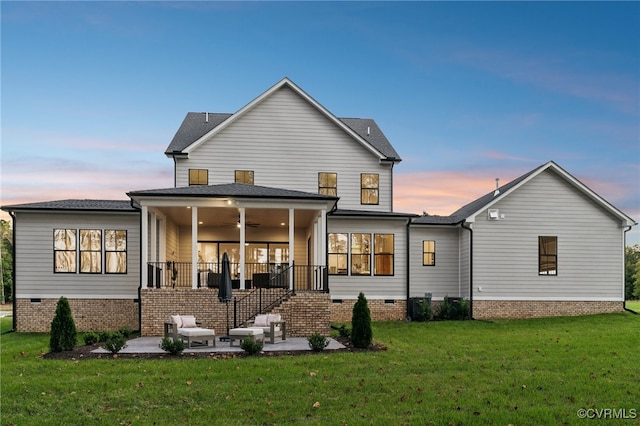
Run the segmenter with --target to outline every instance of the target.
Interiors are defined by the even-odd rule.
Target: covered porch
[[[229,256],[233,289],[240,290],[263,288],[280,288],[292,291],[303,290],[328,291],[326,276],[326,214],[334,207],[337,197],[241,184],[198,186],[132,192],[128,195],[141,207],[141,286],[151,288],[217,288],[221,279],[221,262],[224,252]]]

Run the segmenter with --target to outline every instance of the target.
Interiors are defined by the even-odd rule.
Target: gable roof
[[[448,216],[438,216],[424,215],[413,220],[412,223],[418,224],[447,225],[457,224],[464,221],[471,222],[475,222],[475,216],[491,206],[546,170],[553,170],[567,182],[610,213],[614,216],[619,218],[627,226],[632,226],[637,224],[633,219],[615,207],[597,194],[554,162],[550,161],[500,187],[498,193],[493,191],[467,204]]]
[[[286,77],[261,95],[235,113],[201,113],[189,112],[186,116],[171,142],[165,151],[166,156],[181,156],[185,155],[209,138],[224,129],[275,92],[283,87],[287,87],[292,90],[358,142],[382,160],[399,162],[402,160],[373,119],[349,118],[337,118],[330,112]]]
[[[337,200],[338,197],[314,193],[292,190],[253,185],[238,183],[227,183],[229,184],[207,185],[198,185],[183,187],[176,187],[161,189],[153,189],[128,192],[127,195],[133,198],[142,196],[149,197],[162,197],[166,196],[175,197],[228,197],[251,198],[289,199],[312,200]]]
[[[131,200],[105,200],[83,199],[68,199],[64,200],[59,200],[2,206],[2,210],[9,211],[32,210],[44,210],[53,211],[57,210],[70,211],[99,211],[122,212],[138,212],[139,208],[132,206]]]

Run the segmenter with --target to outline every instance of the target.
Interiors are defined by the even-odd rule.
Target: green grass
[[[459,425],[586,424],[576,415],[579,409],[625,409],[627,414],[637,413],[638,419],[607,420],[608,424],[640,424],[640,388],[637,381],[640,362],[640,316],[626,313],[579,317],[529,320],[414,323],[390,322],[374,323],[374,340],[388,346],[386,351],[358,353],[322,353],[304,356],[256,357],[217,360],[192,358],[145,360],[108,358],[77,361],[49,360],[39,357],[47,350],[48,334],[2,334],[1,347],[2,378],[1,389],[2,424],[126,425],[293,424]]]
[[[629,309],[630,309],[640,314],[640,300],[627,300],[626,303],[626,308]]]

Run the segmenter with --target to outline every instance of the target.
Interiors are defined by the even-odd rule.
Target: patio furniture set
[[[248,323],[246,327],[229,329],[228,336],[220,336],[221,340],[225,338],[229,340],[231,347],[236,340],[241,344],[243,340],[250,338],[263,343],[268,339],[268,343],[272,344],[277,343],[275,339],[286,340],[286,322],[282,319],[280,314],[261,314],[256,316],[254,320]],[[164,323],[164,338],[170,337],[176,340],[181,339],[188,348],[205,347],[215,347],[216,330],[201,327],[201,323],[197,321],[193,315],[171,315],[168,321]]]

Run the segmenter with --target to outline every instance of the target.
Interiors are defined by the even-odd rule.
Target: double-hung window
[[[59,273],[76,273],[77,271],[76,255],[77,239],[77,230],[73,229],[54,229],[54,272]]]
[[[127,230],[105,230],[105,273],[110,274],[123,274],[127,273]]]
[[[394,275],[394,234],[374,234],[374,275]]]
[[[351,275],[371,275],[371,234],[363,234],[355,233],[351,235]]]
[[[379,204],[379,174],[361,173],[361,204],[375,205]]]
[[[93,229],[91,230],[80,230],[80,273],[102,273],[102,231]]]
[[[329,274],[334,275],[348,275],[348,270],[347,264],[348,262],[348,234],[344,233],[330,233],[328,236],[328,256]]]
[[[337,173],[321,172],[318,175],[318,193],[324,195],[337,196]]]
[[[423,266],[435,266],[435,241],[431,240],[424,240],[423,243]]]

